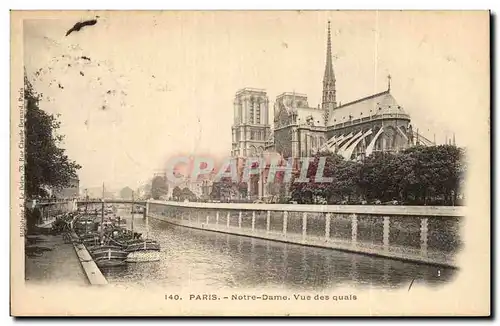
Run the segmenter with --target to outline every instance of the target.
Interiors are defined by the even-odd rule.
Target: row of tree
[[[290,191],[293,199],[301,203],[313,203],[318,201],[325,201],[329,203],[337,203],[341,201],[359,202],[364,201],[387,201],[396,200],[403,203],[420,205],[433,204],[452,205],[456,204],[462,190],[466,168],[464,150],[453,145],[442,145],[428,147],[420,146],[412,147],[398,153],[381,152],[375,153],[360,162],[346,161],[341,156],[327,152],[319,153],[309,167],[308,176],[311,181],[306,183],[298,183],[292,182],[298,177],[298,173],[293,176]],[[323,176],[332,178],[332,182],[322,183],[316,182],[314,178],[318,169],[319,157],[326,157],[326,161]]]
[[[276,201],[283,203],[291,200],[304,204],[319,203],[337,204],[345,202],[349,203],[382,202],[396,201],[410,205],[455,205],[460,203],[466,169],[464,149],[451,145],[441,145],[428,147],[416,146],[397,153],[383,152],[377,152],[359,162],[345,160],[342,156],[329,152],[319,152],[309,166],[307,174],[308,182],[296,182],[301,172],[296,170],[289,185],[283,183],[284,172],[277,172],[274,183],[265,185],[269,195],[274,195]],[[213,184],[210,198],[217,200],[247,198],[247,182],[236,183],[227,178]],[[316,176],[321,156],[326,159],[323,173],[323,177],[332,179],[327,182],[317,182]],[[287,186],[291,195],[288,199],[284,196]]]
[[[238,183],[234,182],[229,178],[222,178],[221,180],[213,183],[212,185],[212,189],[210,193],[210,199],[215,200],[225,200],[233,198],[247,198],[247,192],[248,188],[246,182],[242,182]]]
[[[172,192],[172,196],[174,200],[181,201],[187,200],[191,201],[195,201],[198,199],[196,195],[188,188],[186,187],[181,189],[181,188],[177,186],[173,188]]]

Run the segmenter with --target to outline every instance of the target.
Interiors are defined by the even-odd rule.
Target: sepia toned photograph
[[[489,316],[490,304],[490,12],[481,11],[11,11],[11,315],[20,316]]]

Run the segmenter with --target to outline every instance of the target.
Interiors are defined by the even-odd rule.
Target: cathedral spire
[[[332,79],[335,79],[333,69],[332,59],[331,44],[331,34],[330,21],[328,21],[328,25],[327,44],[326,65],[325,66],[324,81]]]
[[[328,21],[327,46],[326,61],[324,77],[323,82],[323,90],[322,107],[325,112],[325,122],[327,122],[329,116],[331,111],[337,107],[336,98],[336,94],[335,77],[333,69],[332,57],[331,42],[331,34],[330,21]]]

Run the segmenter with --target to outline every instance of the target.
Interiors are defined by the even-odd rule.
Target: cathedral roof
[[[347,122],[352,119],[356,119],[383,114],[406,114],[403,108],[399,105],[391,94],[389,90],[382,92],[347,103],[336,108],[332,111],[329,117],[328,125],[334,125],[340,123]]]
[[[276,104],[277,102],[279,108],[284,108],[289,115],[294,114],[298,114],[296,110],[304,108],[308,109],[307,96],[308,95],[292,92],[285,92],[279,95],[278,95],[276,99]]]
[[[324,112],[325,111],[314,108],[298,108],[297,111],[297,123],[300,125],[307,125],[310,120],[314,126],[324,126]]]

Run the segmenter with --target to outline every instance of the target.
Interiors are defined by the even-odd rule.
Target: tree
[[[187,199],[187,200],[191,201],[195,201],[197,198],[197,196],[188,188],[186,187],[181,190],[180,198],[182,201]]]
[[[298,171],[293,175],[290,189],[292,195],[292,199],[298,202],[307,204],[316,202],[316,200],[322,201],[326,200],[330,202],[335,201],[342,198],[342,192],[339,187],[339,183],[341,176],[342,167],[345,162],[342,156],[327,151],[317,153],[313,160],[309,165],[306,176],[309,180],[309,182],[296,182],[300,175],[300,171]],[[320,177],[333,179],[329,182],[321,182],[316,178],[321,158],[325,158],[325,163],[323,173]],[[345,180],[350,176],[344,176]],[[347,173],[347,170],[342,171]]]
[[[210,195],[211,199],[221,200],[228,199],[234,196],[238,192],[238,188],[243,188],[243,184],[246,185],[246,183],[242,183],[238,185],[229,178],[224,178],[219,181],[213,183],[212,188]]]
[[[418,159],[420,170],[420,178],[419,183],[421,187],[425,189],[423,196],[424,203],[431,199],[434,203],[439,202],[446,205],[451,205],[455,200],[460,187],[460,183],[463,173],[463,151],[458,147],[451,145],[439,145],[441,146],[425,147],[420,149]]]
[[[126,186],[128,187],[124,187],[120,192],[120,197],[123,199],[132,199],[133,194],[133,190],[130,187]]]
[[[166,178],[162,176],[155,176],[152,181],[151,186],[151,195],[153,199],[157,200],[164,196],[168,194],[168,186],[166,182]]]
[[[386,152],[376,152],[365,159],[365,161],[360,168],[359,178],[358,182],[361,192],[366,199],[371,200],[378,199],[382,201],[390,200],[397,196],[398,190],[397,192],[394,175],[397,164],[396,157],[394,154]]]
[[[329,193],[334,194],[340,197],[345,197],[348,201],[355,197],[359,196],[360,193],[359,188],[359,179],[361,166],[359,163],[351,161],[339,160],[337,163],[336,169],[333,173],[335,176],[336,183],[330,185]]]
[[[152,197],[152,192],[151,194],[152,184],[152,180],[151,180],[141,186],[137,189],[138,198],[145,199],[153,198]]]
[[[178,186],[174,187],[174,188],[172,192],[172,197],[176,200],[180,200],[181,196],[182,196],[182,192],[180,188]]]
[[[47,113],[39,108],[39,101],[43,95],[36,93],[26,75],[24,77],[24,96],[26,112],[25,121],[25,184],[26,198],[32,198],[36,196],[40,196],[44,197],[48,195],[47,189],[60,189],[69,186],[71,178],[77,178],[77,170],[81,168],[77,163],[69,159],[64,149],[59,147],[64,137],[56,132],[60,126],[60,122],[52,115]]]
[[[403,202],[415,202],[421,193],[421,184],[420,186],[421,179],[419,174],[421,170],[419,160],[419,155],[420,149],[414,147],[397,155],[395,158],[396,167],[393,173],[393,181],[397,186],[397,192],[399,200]]]
[[[462,148],[459,149],[460,156],[459,163],[457,167],[458,169],[457,174],[458,172],[459,177],[458,184],[458,188],[455,194],[455,200],[459,193],[462,197],[463,195],[463,190],[465,186],[465,176],[467,172],[467,165],[465,157],[466,155],[465,150]]]
[[[241,198],[247,198],[248,194],[248,183],[246,182],[240,182],[237,187],[237,190],[240,195]]]

